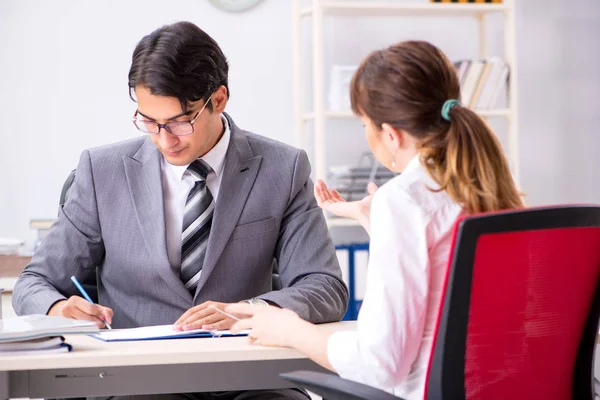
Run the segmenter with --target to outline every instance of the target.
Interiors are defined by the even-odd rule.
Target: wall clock
[[[259,4],[263,0],[210,0],[211,3],[218,8],[224,11],[231,12],[240,12],[248,10],[254,7]]]

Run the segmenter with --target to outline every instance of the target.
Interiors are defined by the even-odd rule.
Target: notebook
[[[84,334],[95,333],[100,330],[95,323],[91,321],[81,321],[68,318],[43,315],[29,315],[9,318],[0,320],[0,343],[22,341],[44,337],[57,336],[76,334]]]
[[[127,329],[120,329],[104,330],[98,333],[90,335],[95,338],[107,342],[131,341],[154,340],[177,339],[187,338],[216,337],[247,336],[250,331],[243,331],[237,334],[234,334],[227,330],[213,331],[205,330],[201,329],[188,331],[173,331],[173,325],[161,325]]]

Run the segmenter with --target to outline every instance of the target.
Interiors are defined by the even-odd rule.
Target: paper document
[[[243,331],[235,335],[228,330],[212,331],[202,329],[187,331],[175,331],[172,325],[161,325],[127,329],[115,329],[102,331],[96,334],[89,335],[97,339],[109,342],[118,341],[128,341],[151,340],[189,338],[212,337],[246,336],[250,331]]]

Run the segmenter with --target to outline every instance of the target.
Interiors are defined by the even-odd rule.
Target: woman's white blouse
[[[406,399],[422,399],[432,342],[451,243],[451,235],[455,222],[462,212],[462,208],[443,191],[435,192],[429,190],[440,188],[428,175],[417,156],[408,165],[402,174],[392,179],[377,191],[372,201],[370,219],[371,228],[370,253],[367,274],[366,291],[358,318],[356,331],[334,333],[328,341],[327,350],[329,361],[341,377],[383,389]]]

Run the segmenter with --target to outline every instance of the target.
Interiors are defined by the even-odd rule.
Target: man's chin
[[[169,163],[176,166],[180,166],[187,165],[191,163],[191,161],[187,155],[186,155],[184,150],[177,152],[163,152],[163,155]]]

